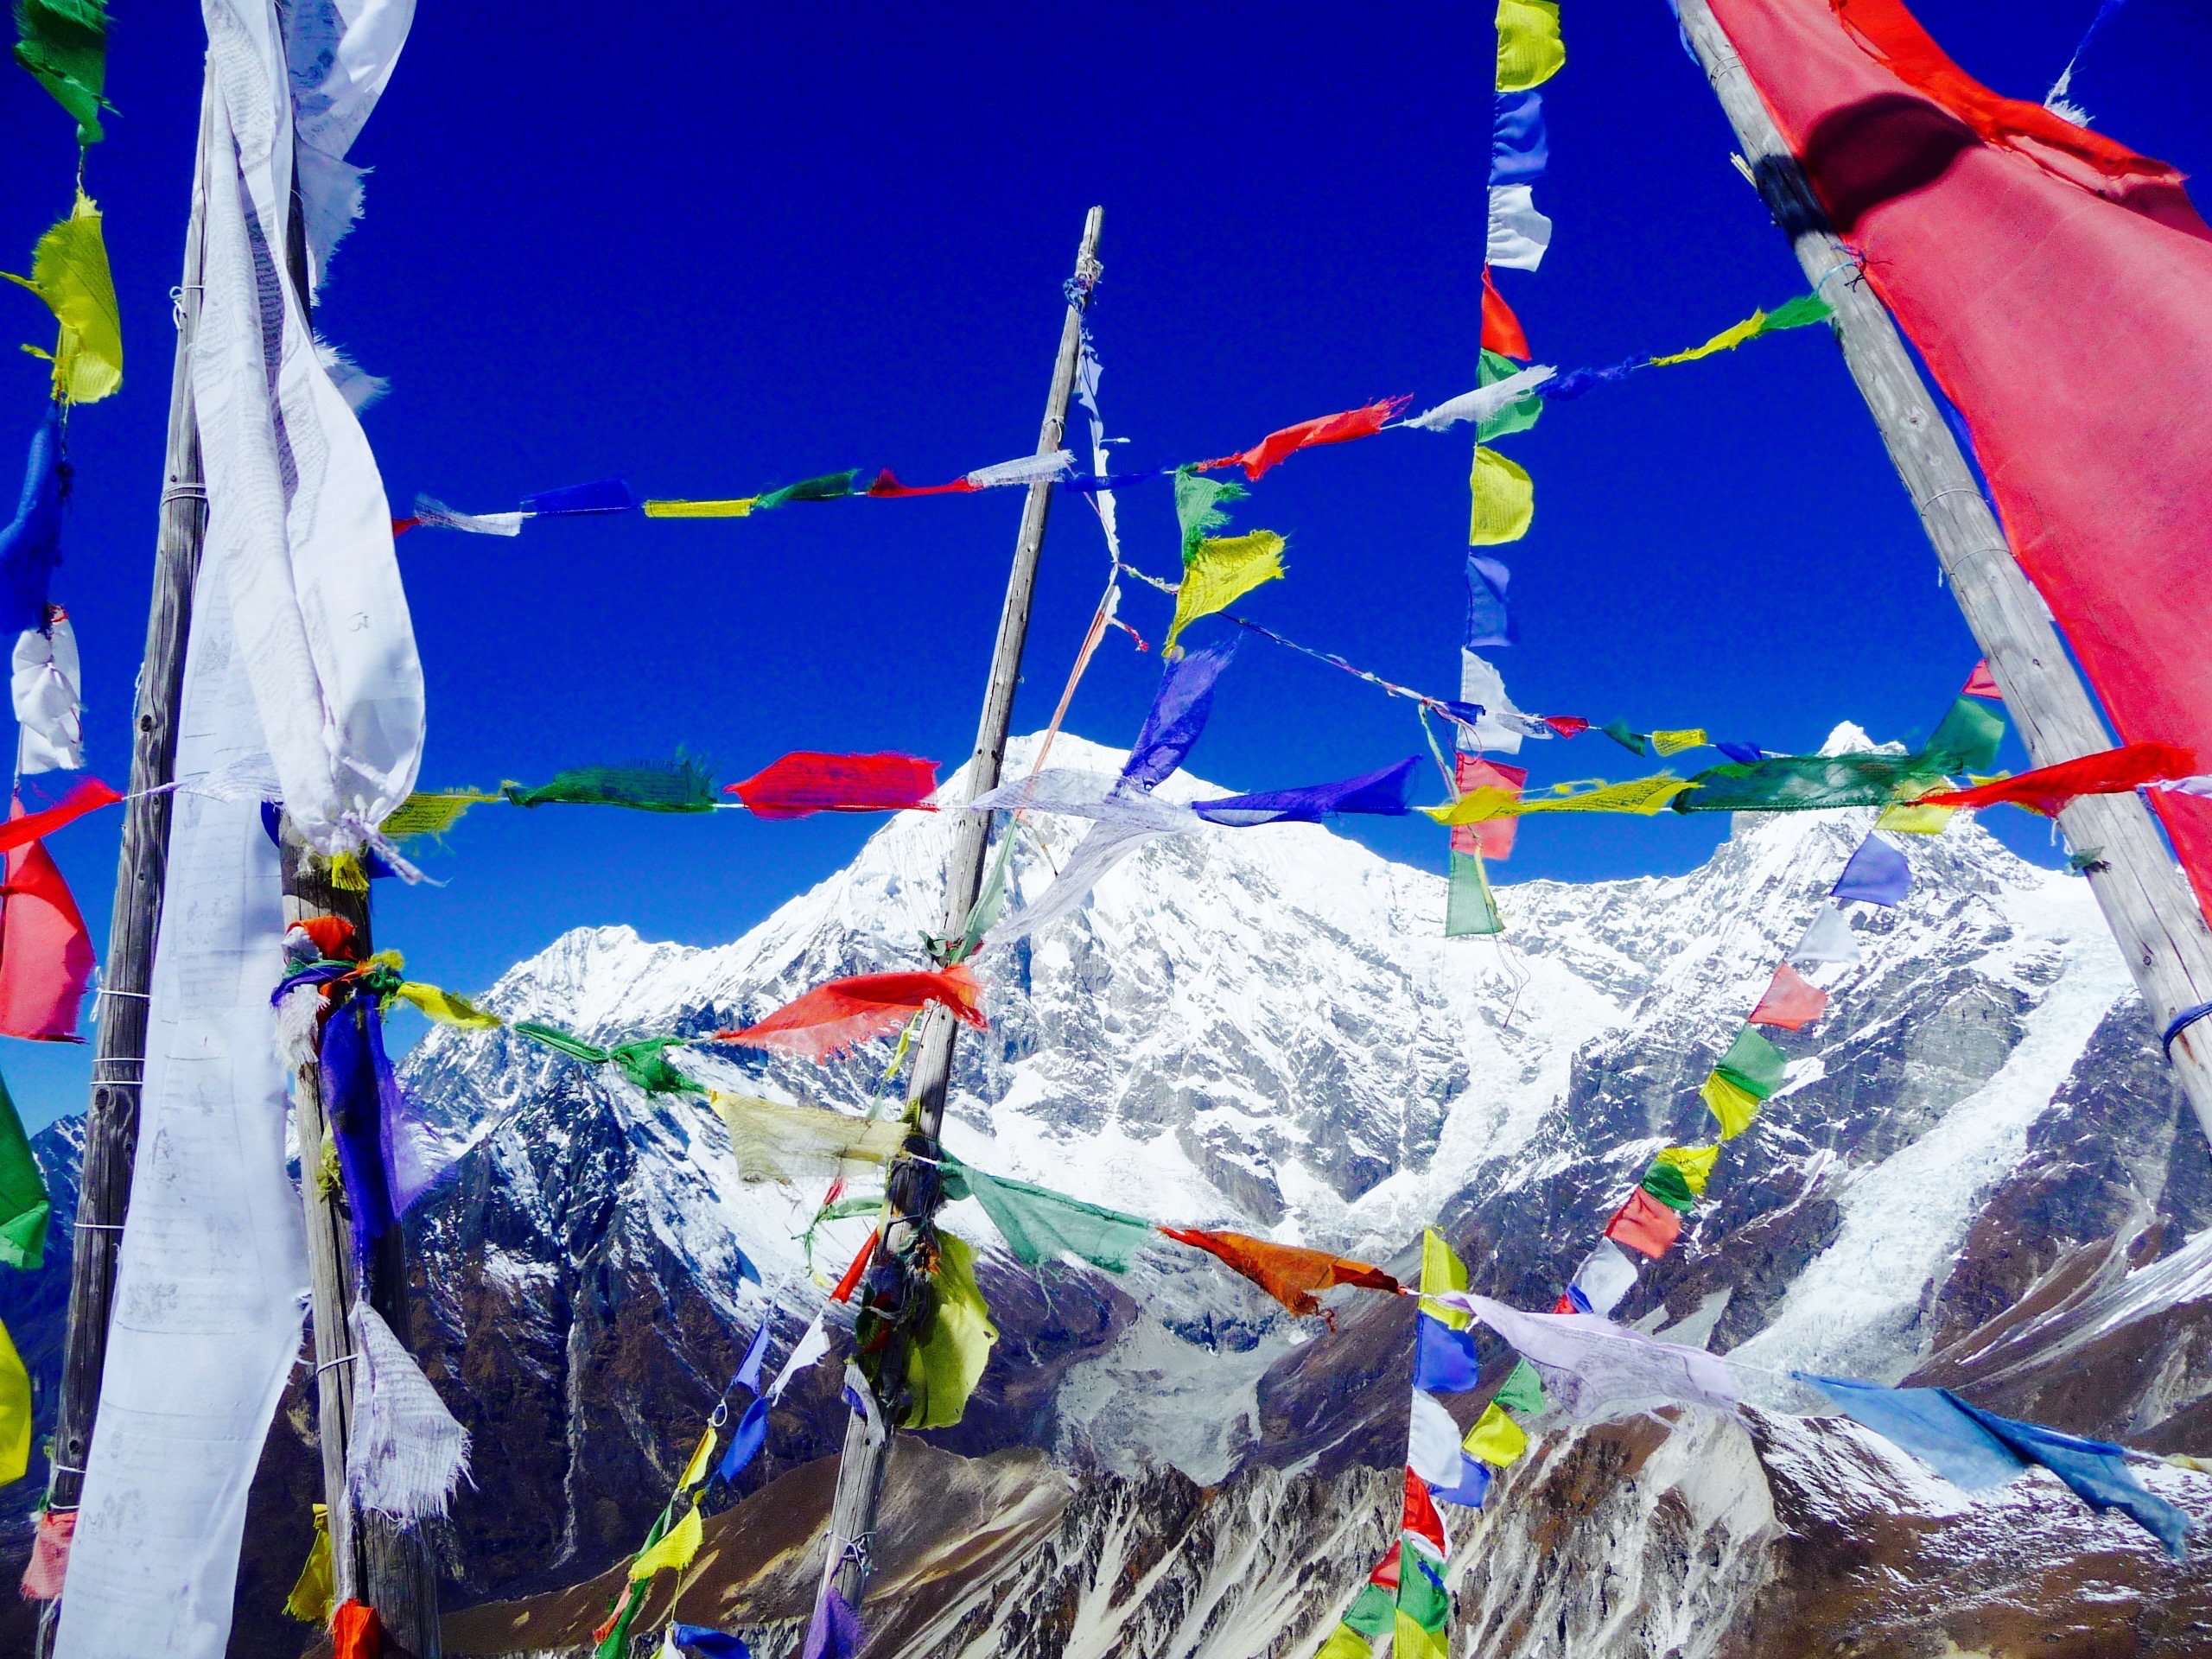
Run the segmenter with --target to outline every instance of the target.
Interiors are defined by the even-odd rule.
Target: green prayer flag
[[[650,811],[689,813],[711,811],[715,805],[712,774],[702,766],[680,755],[671,763],[618,767],[588,767],[561,771],[548,785],[531,789],[512,782],[502,785],[501,794],[512,804],[529,808],[551,804],[609,804]]]
[[[1152,1242],[1157,1230],[1148,1219],[1089,1204],[1031,1184],[993,1176],[965,1164],[941,1147],[943,1190],[948,1199],[974,1198],[988,1214],[1018,1260],[1032,1268],[1065,1252],[1106,1270],[1117,1273],[1127,1271],[1136,1252]]]
[[[853,485],[857,474],[857,468],[801,480],[760,496],[753,508],[754,512],[765,511],[794,501],[826,501],[842,499],[854,494]]]
[[[1647,1170],[1640,1183],[1643,1191],[1677,1211],[1688,1211],[1694,1209],[1697,1200],[1683,1172],[1675,1165],[1655,1162]]]
[[[41,1268],[50,1211],[49,1193],[12,1099],[0,1079],[0,1262],[21,1269],[34,1270]]]
[[[1493,1398],[1495,1403],[1518,1412],[1534,1414],[1546,1410],[1547,1403],[1540,1376],[1529,1361],[1524,1358],[1519,1361]]]
[[[1993,767],[2005,729],[2004,719],[1983,700],[1961,696],[1956,700],[1923,752],[1929,770],[1952,775],[1987,772]]]
[[[596,1065],[615,1065],[627,1080],[649,1094],[686,1093],[706,1094],[705,1087],[677,1071],[666,1059],[664,1050],[683,1046],[690,1039],[680,1036],[642,1039],[601,1048],[562,1030],[535,1021],[514,1021],[510,1028],[518,1034],[578,1059]]]
[[[1694,774],[1690,781],[1695,787],[1674,799],[1673,809],[1681,812],[1802,810],[1841,807],[1878,807],[1889,804],[1900,782],[1931,775],[1928,761],[1920,756],[1853,753],[1833,756],[1779,756],[1751,764],[1725,763]]]
[[[883,1193],[874,1193],[844,1198],[824,1207],[815,1217],[816,1224],[832,1222],[879,1214],[885,1201]]]
[[[99,112],[110,106],[103,96],[107,23],[104,0],[16,0],[15,16],[19,38],[13,49],[16,59],[77,121],[80,147],[103,140]]]
[[[1616,719],[1599,728],[1602,733],[1633,753],[1642,756],[1650,753],[1647,734],[1634,731],[1624,720]]]
[[[1764,317],[1758,333],[1762,334],[1807,326],[1833,315],[1833,307],[1816,294],[1808,293],[1792,299]]]
[[[1501,934],[1503,929],[1479,854],[1452,852],[1445,934],[1447,938]]]
[[[1440,1633],[1449,1622],[1450,1599],[1420,1545],[1402,1541],[1399,1589],[1395,1611],[1408,1616],[1430,1634]]]
[[[1362,1588],[1343,1616],[1341,1623],[1372,1640],[1394,1629],[1396,1605],[1392,1592],[1385,1586],[1370,1583]]]
[[[1786,1060],[1784,1052],[1746,1025],[1713,1069],[1762,1103],[1779,1090],[1785,1077]]]
[[[1227,525],[1228,516],[1219,504],[1244,499],[1249,492],[1232,480],[1217,480],[1202,477],[1185,466],[1175,474],[1174,504],[1182,537],[1183,557],[1188,565],[1200,543],[1214,531]]]
[[[1497,415],[1478,423],[1477,439],[1479,443],[1532,428],[1545,408],[1541,392],[1533,391],[1502,410]],[[1519,372],[1523,366],[1498,353],[1484,349],[1480,355],[1478,380],[1478,386],[1489,386]]]

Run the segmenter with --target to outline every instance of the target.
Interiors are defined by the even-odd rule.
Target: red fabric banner
[[[1372,1265],[1312,1249],[1283,1245],[1230,1232],[1161,1227],[1163,1235],[1211,1254],[1258,1286],[1294,1313],[1309,1316],[1324,1312],[1313,1292],[1350,1284],[1396,1294],[1402,1288],[1398,1281]]]
[[[1376,435],[1411,400],[1408,397],[1388,398],[1373,404],[1311,420],[1273,432],[1255,446],[1237,454],[1200,463],[1194,470],[1203,472],[1234,466],[1242,467],[1250,480],[1255,480],[1293,454],[1303,448]]]
[[[980,1029],[988,1027],[981,1008],[982,987],[967,968],[957,965],[939,972],[906,972],[855,976],[817,986],[749,1027],[715,1032],[713,1039],[817,1060],[825,1060],[860,1043],[894,1033],[923,1007],[933,1003],[945,1007],[963,1022]]]
[[[1639,1188],[1632,1190],[1627,1202],[1615,1213],[1604,1231],[1605,1236],[1654,1259],[1662,1256],[1678,1237],[1681,1224],[1680,1214]]]
[[[1483,302],[1480,347],[1525,362],[1534,356],[1516,316],[1496,289],[1488,265],[1484,266],[1482,276]]]
[[[2212,588],[2202,577],[2212,541],[2212,422],[2204,418],[2205,388],[2212,384],[2212,240],[2171,172],[2075,128],[2054,134],[1951,66],[1896,0],[1845,0],[1849,29],[1830,0],[1712,0],[1713,9],[1871,283],[1967,423],[2014,553],[2051,607],[2123,742],[2166,742],[2212,754]],[[2168,792],[2155,804],[2202,903],[2212,909],[2212,801]]]
[[[842,754],[794,751],[748,779],[727,786],[724,792],[736,796],[753,815],[767,821],[795,818],[819,811],[934,810],[928,799],[937,787],[935,761],[898,753]]]
[[[77,1042],[78,1014],[97,961],[92,940],[67,883],[41,842],[33,842],[8,850],[0,914],[0,1034],[33,1040]],[[23,817],[20,798],[13,805],[16,821]]]
[[[1824,1011],[1828,999],[1827,992],[1803,978],[1788,962],[1779,964],[1768,988],[1750,1015],[1748,1023],[1770,1025],[1794,1031],[1818,1019]]]
[[[1510,856],[1519,820],[1518,816],[1500,817],[1452,828],[1451,850],[1459,853],[1476,853],[1486,860],[1501,861]],[[1505,765],[1462,752],[1455,754],[1455,781],[1460,794],[1478,787],[1508,790],[1518,799],[1528,778],[1527,769]]]
[[[1978,807],[2006,802],[2047,817],[2055,817],[2069,801],[2083,795],[2124,792],[2149,784],[2195,776],[2199,763],[2194,752],[2174,746],[2150,742],[2133,744],[1966,789],[1936,791],[1918,798],[1917,804]]]

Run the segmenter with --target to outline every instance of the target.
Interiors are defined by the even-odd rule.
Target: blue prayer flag
[[[1235,640],[1226,645],[1186,654],[1166,668],[1157,693],[1122,774],[1124,779],[1147,792],[1178,768],[1203,731],[1210,715],[1215,682],[1234,657]]]
[[[1517,644],[1517,629],[1510,617],[1506,597],[1510,576],[1509,568],[1498,560],[1470,552],[1466,565],[1469,605],[1465,648]]]
[[[675,1623],[669,1629],[676,1647],[681,1651],[701,1656],[701,1659],[751,1659],[749,1649],[741,1637],[707,1627]]]
[[[524,497],[523,511],[541,516],[616,512],[639,510],[641,505],[624,480],[614,478]]]
[[[1540,95],[1535,91],[1498,94],[1495,105],[1492,164],[1489,181],[1491,186],[1533,183],[1543,175],[1548,162],[1548,135],[1543,119]]]
[[[756,1395],[761,1392],[760,1374],[773,1322],[772,1313],[766,1317],[748,1347],[733,1381],[732,1387],[742,1387]]]
[[[756,1397],[740,1421],[716,1472],[724,1484],[734,1483],[763,1447],[767,1429],[767,1401]]]
[[[1794,1375],[1822,1393],[1846,1414],[1924,1462],[1961,1490],[1974,1493],[2002,1485],[2024,1471],[2025,1463],[1971,1415],[1959,1408],[1945,1391],[1930,1389],[1894,1389],[1872,1383],[1800,1373]]]
[[[863,1633],[858,1615],[835,1588],[825,1586],[815,1608],[804,1643],[802,1659],[854,1659],[862,1644]]]
[[[1414,1388],[1433,1393],[1464,1393],[1478,1387],[1480,1368],[1472,1330],[1459,1331],[1425,1313],[1418,1315]]]
[[[0,530],[0,637],[10,639],[25,630],[44,629],[51,574],[61,561],[60,542],[68,469],[61,453],[60,406],[53,406],[31,436],[23,493],[14,520]]]
[[[1910,887],[1910,868],[1903,853],[1871,834],[1852,856],[1831,893],[1838,900],[1863,900],[1885,906],[1894,906],[1905,897]]]
[[[1746,766],[1758,764],[1765,758],[1765,752],[1756,745],[1725,742],[1717,742],[1713,746],[1722,753],[1730,761]]]
[[[1460,1474],[1457,1484],[1448,1488],[1431,1485],[1430,1495],[1433,1499],[1449,1502],[1469,1508],[1479,1509],[1484,1505],[1493,1476],[1490,1465],[1462,1452]]]
[[[1548,400],[1569,400],[1581,397],[1599,385],[1618,381],[1646,365],[1650,360],[1648,356],[1626,360],[1609,367],[1574,369],[1557,376],[1540,388],[1541,394]]]
[[[2192,1523],[2190,1516],[2145,1490],[2126,1469],[2124,1447],[2081,1438],[2034,1424],[2007,1419],[1973,1406],[1944,1389],[1945,1397],[2018,1456],[2047,1468],[2094,1510],[2119,1509],[2160,1541],[2171,1556],[2181,1560]]]
[[[1350,813],[1402,817],[1408,812],[1408,798],[1419,757],[1411,757],[1393,766],[1338,782],[1193,803],[1193,811],[1200,817],[1218,823],[1243,826],[1277,822],[1316,822],[1331,814]]]

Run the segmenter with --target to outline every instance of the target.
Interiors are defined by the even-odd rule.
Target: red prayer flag
[[[962,1021],[982,1030],[988,1026],[981,1010],[982,987],[967,967],[957,965],[938,972],[906,972],[854,976],[829,982],[811,989],[749,1027],[717,1031],[713,1039],[817,1060],[827,1059],[861,1042],[896,1032],[922,1008],[932,1003],[946,1007]]]
[[[1486,860],[1501,861],[1510,856],[1519,820],[1517,817],[1506,817],[1453,827],[1450,847],[1456,853],[1476,853]],[[1482,757],[1462,752],[1455,754],[1455,782],[1461,794],[1478,787],[1508,790],[1518,799],[1528,778],[1527,769],[1491,761]]]
[[[1803,978],[1788,962],[1778,964],[1769,987],[1749,1017],[1749,1023],[1770,1025],[1795,1031],[1819,1018],[1826,1007],[1828,993]]]
[[[76,1042],[78,1014],[97,960],[90,936],[66,881],[41,842],[32,842],[7,852],[3,911],[0,911],[0,1034],[35,1040]],[[13,805],[16,821],[23,817],[20,798]]]
[[[925,496],[952,493],[974,493],[977,487],[963,477],[947,484],[931,486],[911,486],[901,484],[891,469],[884,468],[865,492],[868,496],[881,499],[893,499]]]
[[[1484,266],[1482,280],[1484,292],[1480,344],[1483,348],[1525,362],[1530,360],[1533,354],[1516,316],[1496,289],[1488,265]]]
[[[1351,1284],[1396,1294],[1402,1287],[1395,1278],[1372,1265],[1315,1250],[1279,1244],[1231,1232],[1162,1227],[1159,1230],[1166,1236],[1212,1255],[1261,1287],[1295,1314],[1310,1315],[1324,1312],[1313,1292]]]
[[[330,1625],[333,1659],[380,1659],[383,1634],[378,1615],[373,1608],[357,1600],[350,1599],[340,1604],[333,1613]]]
[[[1571,1296],[1563,1293],[1558,1299],[1552,1311],[1554,1315],[1569,1315],[1586,1311],[1577,1306]]]
[[[1394,1541],[1385,1555],[1370,1575],[1369,1582],[1395,1591],[1399,1587],[1402,1544]]]
[[[1605,1236],[1654,1259],[1662,1256],[1679,1236],[1681,1222],[1679,1213],[1653,1198],[1640,1187],[1632,1190],[1627,1202],[1615,1213],[1605,1230]]]
[[[1386,398],[1373,404],[1308,421],[1273,432],[1255,446],[1237,454],[1201,463],[1194,469],[1200,472],[1240,465],[1252,480],[1302,448],[1373,436],[1411,400],[1407,397]]]
[[[937,787],[935,761],[898,753],[839,754],[810,752],[787,753],[753,777],[725,787],[757,817],[767,820],[792,819],[818,811],[935,810],[928,799]]]
[[[1433,1543],[1440,1554],[1448,1554],[1448,1540],[1440,1517],[1430,1497],[1427,1486],[1410,1466],[1406,1470],[1404,1504],[1402,1517],[1402,1533],[1412,1533]]]
[[[1543,721],[1562,738],[1573,738],[1589,729],[1591,721],[1582,717],[1560,715],[1557,716],[1541,716]]]
[[[2145,741],[2099,753],[1963,790],[1946,790],[1921,796],[1916,804],[1979,807],[2006,802],[2047,817],[2056,817],[2068,802],[2082,795],[2124,792],[2150,784],[2194,776],[2199,766],[2195,753],[2176,746]]]
[[[78,1513],[75,1510],[48,1510],[39,1513],[32,1555],[21,1581],[20,1592],[25,1600],[50,1601],[59,1599],[62,1593]]]
[[[2002,702],[2002,695],[1989,670],[1986,660],[1978,661],[1961,694],[1986,700]]]
[[[74,786],[58,805],[15,818],[0,826],[0,850],[10,850],[33,842],[92,810],[120,801],[123,798],[97,777],[83,780]]]
[[[880,1230],[872,1230],[831,1294],[830,1300],[839,1303],[847,1302],[858,1285],[879,1242]]]
[[[1714,11],[1871,283],[1967,423],[2014,554],[2050,606],[2125,742],[2161,741],[2212,754],[2212,588],[2202,580],[2204,550],[2212,540],[2212,423],[2203,419],[2204,387],[2212,384],[2212,240],[2171,169],[1978,86],[1948,61],[1896,0],[1846,0],[1849,30],[1829,0],[1713,0]],[[2212,909],[2212,801],[2167,792],[2154,802],[2202,903]]]

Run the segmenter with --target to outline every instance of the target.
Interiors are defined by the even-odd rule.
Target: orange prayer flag
[[[1235,1233],[1161,1227],[1162,1234],[1212,1255],[1258,1286],[1296,1314],[1311,1315],[1323,1312],[1313,1292],[1351,1284],[1396,1294],[1402,1287],[1395,1278],[1370,1264],[1312,1249],[1278,1244]]]

